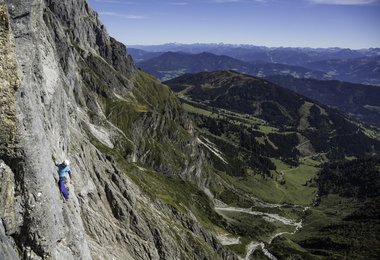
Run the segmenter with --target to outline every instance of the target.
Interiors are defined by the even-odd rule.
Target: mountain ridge
[[[322,79],[328,76],[323,72],[319,71],[315,71],[298,66],[272,63],[251,63],[232,58],[226,55],[216,55],[209,52],[204,52],[193,54],[178,52],[166,52],[158,56],[138,63],[137,65],[149,73],[164,81],[181,75],[187,73],[195,73],[203,71],[214,71],[226,69],[230,69],[255,76],[259,76],[263,77],[275,74],[289,74],[300,77],[313,77]]]
[[[368,124],[372,124],[378,127],[380,126],[380,116],[376,108],[380,105],[377,98],[380,96],[380,88],[376,86],[365,85],[353,83],[337,81],[321,81],[314,79],[298,79],[288,76],[274,76],[267,77],[267,79],[281,86],[285,87],[310,98],[318,101],[329,106],[334,107],[342,111],[358,118]]]

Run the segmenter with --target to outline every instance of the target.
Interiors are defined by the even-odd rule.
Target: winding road
[[[272,222],[278,222],[284,225],[291,226],[295,227],[293,232],[281,232],[277,233],[270,237],[270,239],[266,241],[253,241],[247,245],[246,249],[246,253],[245,260],[249,260],[251,256],[256,250],[260,249],[268,258],[272,260],[276,260],[277,258],[269,252],[265,246],[265,244],[270,245],[275,238],[282,235],[287,234],[295,234],[298,230],[302,228],[302,220],[297,220],[286,218],[277,214],[270,213],[258,211],[255,211],[250,208],[240,208],[229,206],[216,200],[215,203],[215,211],[222,216],[225,217],[223,212],[238,212],[246,214],[257,216],[262,216],[265,221]],[[256,206],[271,208],[289,207],[289,205],[283,204],[273,204],[262,201],[258,199],[253,200],[258,203]],[[229,241],[236,241],[236,244],[240,243],[240,238],[230,238]],[[304,212],[308,210],[309,207],[304,207],[296,205],[294,207],[304,208],[303,209]]]

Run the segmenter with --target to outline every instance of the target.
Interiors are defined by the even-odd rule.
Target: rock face
[[[178,101],[167,88],[135,67],[124,46],[108,36],[97,15],[84,0],[0,0],[0,231],[0,259],[236,259],[234,255],[223,248],[211,233],[205,231],[192,214],[179,211],[144,191],[126,173],[142,174],[146,171],[161,173],[169,177],[193,183],[201,187],[207,180],[205,156],[198,145],[191,125],[183,114]],[[72,161],[73,182],[69,183],[70,199],[66,203],[61,199],[57,185],[58,177],[53,161],[68,158]]]

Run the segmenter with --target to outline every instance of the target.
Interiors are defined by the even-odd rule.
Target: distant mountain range
[[[380,48],[375,48],[355,50],[344,48],[292,48],[284,47],[272,48],[260,46],[248,45],[216,44],[200,44],[169,44],[145,46],[143,45],[138,45],[128,46],[131,48],[139,49],[150,52],[183,52],[195,54],[205,52],[209,52],[218,55],[226,55],[247,62],[262,62],[279,63],[291,65],[303,65],[307,63],[325,60],[338,59],[348,59],[364,57],[380,56]]]
[[[336,48],[319,49],[307,48],[271,48],[247,45],[205,44],[194,44],[190,45],[178,44],[165,44],[167,45],[147,46],[134,46],[142,49],[130,48],[129,52],[141,68],[156,76],[162,80],[166,80],[187,73],[191,73],[227,69],[232,69],[255,76],[283,75],[288,74],[296,77],[347,81],[357,83],[378,85],[380,82],[380,48],[356,50]]]
[[[205,52],[197,54],[182,53],[176,52],[167,52],[160,55],[142,62],[138,62],[137,65],[147,72],[153,75],[163,81],[188,73],[195,73],[205,71],[213,71],[229,69],[259,77],[263,77],[271,75],[292,75],[296,77],[315,78],[321,79],[328,78],[327,74],[323,72],[304,68],[299,66],[288,65],[282,64],[268,63],[254,64],[235,59],[225,55],[217,55]]]

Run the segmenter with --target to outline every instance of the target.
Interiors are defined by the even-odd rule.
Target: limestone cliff
[[[155,196],[156,183],[143,182],[145,176],[162,176],[191,183],[196,187],[202,187],[207,180],[207,165],[205,156],[195,138],[191,124],[183,114],[178,101],[168,88],[136,68],[124,45],[109,37],[97,15],[84,0],[0,0],[0,217],[0,259],[235,259],[234,255],[224,249],[211,233],[202,228],[196,218],[185,205],[182,211],[170,204],[170,198]],[[57,176],[54,160],[68,158],[72,161],[73,181],[69,184],[70,200],[64,203],[60,196],[57,185]]]

